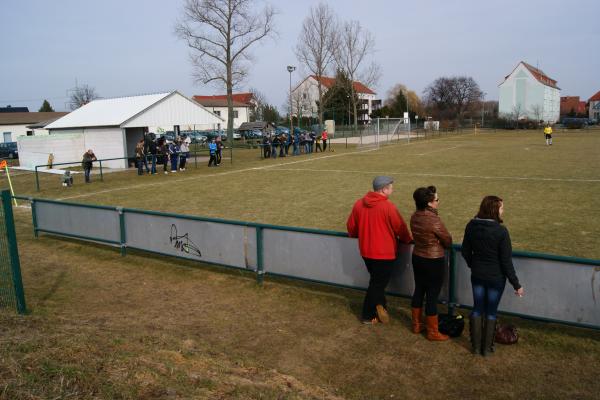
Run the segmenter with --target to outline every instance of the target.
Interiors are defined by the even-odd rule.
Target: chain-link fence
[[[0,224],[0,308],[8,308],[13,309],[22,314],[26,313],[26,308],[23,288],[20,267],[12,207],[11,203],[12,199],[9,190],[1,191]]]

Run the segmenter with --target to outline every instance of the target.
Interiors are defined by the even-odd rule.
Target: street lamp
[[[348,101],[348,125],[349,127],[353,124],[351,124],[350,115],[350,95],[345,96],[347,97]]]
[[[481,128],[483,129],[484,122],[485,104],[485,100],[486,92],[482,92],[482,105]]]
[[[292,108],[292,87],[291,83],[292,77],[292,73],[295,71],[296,67],[291,65],[287,65],[287,71],[288,71],[290,75],[289,88],[290,111],[289,115],[290,121],[290,135],[293,135],[293,129]]]

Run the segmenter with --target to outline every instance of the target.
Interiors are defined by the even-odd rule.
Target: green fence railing
[[[16,310],[20,314],[26,313],[26,307],[20,267],[17,243],[12,208],[12,200],[10,191],[4,189],[1,193],[0,224],[0,308],[8,308]]]
[[[41,169],[50,167],[51,168],[55,166],[77,166],[82,164],[82,160],[78,161],[46,164],[34,165],[35,181],[36,191],[40,191],[40,183],[39,174]],[[115,158],[98,159],[91,162],[93,163],[97,163],[99,168],[99,177],[100,181],[104,181],[104,170],[106,167],[101,163],[109,161],[124,160],[129,165],[130,160],[134,159],[134,157],[119,157]],[[191,155],[187,159],[189,162],[193,158],[195,168],[198,168],[198,164],[197,160],[198,156],[208,152],[208,149],[202,150],[195,150],[187,152]],[[149,165],[151,162],[151,155],[147,155],[146,159]]]
[[[121,255],[126,256],[127,248],[172,257],[190,259],[184,257],[151,249],[131,246],[128,242],[124,215],[132,213],[137,214],[174,218],[191,221],[200,221],[256,228],[256,279],[259,284],[263,283],[265,276],[277,276],[340,287],[363,290],[362,288],[351,285],[336,283],[330,280],[311,279],[268,270],[264,266],[265,248],[264,230],[273,230],[314,234],[338,237],[347,237],[347,233],[308,228],[281,226],[259,223],[228,220],[155,211],[69,202],[20,196],[15,196],[15,198],[31,202],[32,217],[34,234],[37,238],[39,232],[108,244],[116,247],[120,247]],[[39,227],[36,208],[37,203],[44,203],[93,209],[99,209],[113,211],[119,213],[119,239],[104,239],[97,236],[91,237],[73,233],[61,232],[45,227]],[[457,301],[458,296],[457,267],[461,246],[455,243],[449,251],[449,262],[448,293],[446,299],[440,298],[440,302],[447,304],[450,312],[456,308],[471,308]],[[595,270],[600,271],[600,259],[590,259],[514,250],[513,257],[529,259],[540,261],[555,261],[595,267]],[[503,311],[504,314],[537,320],[595,329],[600,329],[600,324],[587,323],[559,318],[551,318],[540,315],[528,313]],[[233,265],[212,261],[202,260],[204,263],[239,269],[248,269]],[[402,297],[408,297],[406,294],[390,294]]]

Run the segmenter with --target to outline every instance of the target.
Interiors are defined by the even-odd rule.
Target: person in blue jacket
[[[217,161],[217,145],[215,141],[215,139],[212,139],[208,146],[209,148],[210,159],[209,160],[208,167],[214,166],[216,167],[218,166]]]
[[[171,171],[172,173],[176,173],[178,169],[179,147],[178,143],[176,138],[176,140],[170,143],[168,147],[169,155],[171,163]]]

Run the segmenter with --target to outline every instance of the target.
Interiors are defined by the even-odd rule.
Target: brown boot
[[[431,341],[444,341],[449,339],[448,335],[441,334],[438,329],[438,315],[432,316],[426,316],[427,330],[427,339]]]
[[[418,334],[422,332],[425,328],[425,327],[422,321],[422,308],[412,308],[412,332],[416,334]]]

